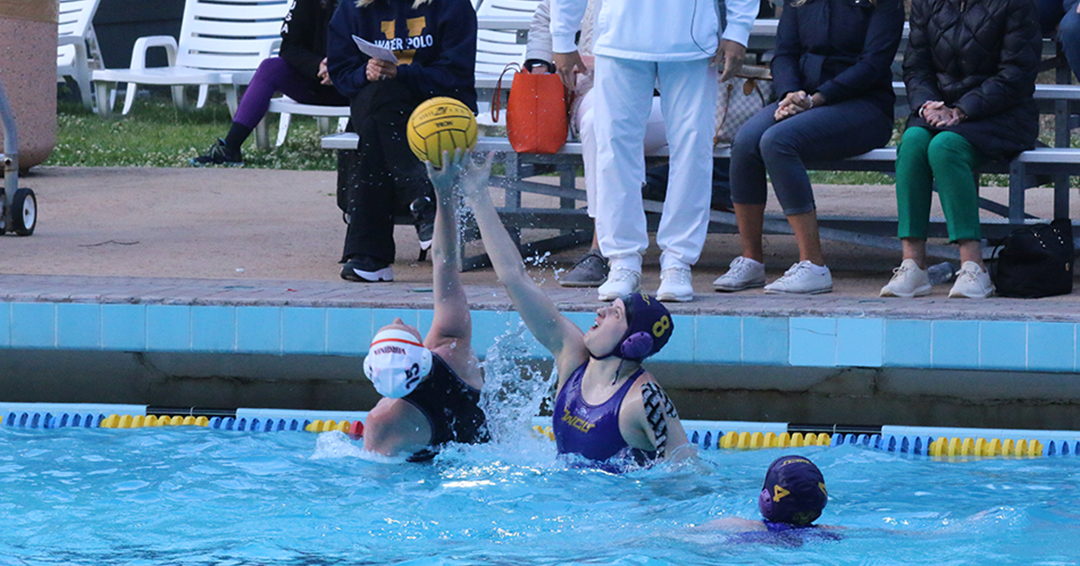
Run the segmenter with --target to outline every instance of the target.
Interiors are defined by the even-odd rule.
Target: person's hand
[[[734,41],[722,39],[713,58],[713,64],[719,66],[722,61],[724,66],[720,80],[725,81],[731,78],[741,70],[746,54],[746,47]]]
[[[367,80],[373,82],[383,80],[392,79],[396,77],[397,67],[395,63],[389,61],[372,58],[368,60],[366,71],[366,76]]]
[[[452,154],[447,151],[442,151],[442,168],[436,169],[430,161],[425,160],[425,166],[437,197],[440,203],[451,201],[454,196],[454,187],[464,168],[464,156],[467,151],[457,147]]]
[[[950,108],[951,112],[951,116],[949,121],[948,126],[952,126],[966,120],[967,118],[966,114],[958,107],[953,107],[955,108]]]
[[[936,127],[944,127],[954,125],[956,117],[953,112],[953,109],[946,107],[944,101],[928,101],[922,105],[921,109],[922,115],[929,125]]]
[[[578,73],[586,73],[587,69],[578,51],[567,53],[553,53],[553,59],[556,67],[556,71],[565,86],[571,90],[575,88]]]
[[[329,74],[327,64],[327,60],[325,57],[319,64],[318,78],[320,79],[320,83],[324,85],[332,85],[332,81]]]
[[[482,161],[476,160],[469,160],[466,165],[464,155],[459,164],[464,167],[464,171],[461,177],[461,185],[462,191],[466,199],[473,199],[481,194],[488,195],[488,188],[490,184],[490,179],[491,167],[493,160],[494,152],[489,152]]]
[[[804,90],[789,92],[780,102],[774,114],[774,119],[779,122],[784,119],[795,115],[810,108],[812,105],[811,99]]]

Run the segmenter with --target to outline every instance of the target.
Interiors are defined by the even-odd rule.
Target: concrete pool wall
[[[911,302],[846,297],[767,300],[727,297],[672,306],[677,338],[647,364],[675,399],[685,418],[826,423],[1080,429],[1077,337],[1080,315],[1059,303],[994,299],[977,303],[939,299]],[[374,330],[398,317],[426,332],[432,317],[430,292],[404,285],[358,295],[355,287],[319,282],[277,282],[91,277],[0,276],[0,399],[13,402],[100,402],[213,407],[253,406],[337,410],[368,410],[377,397],[359,368]],[[470,287],[475,347],[482,357],[498,338],[518,330],[520,320],[498,287]],[[556,294],[561,310],[585,330],[593,323],[595,305]],[[549,372],[549,357],[530,336],[521,363]]]

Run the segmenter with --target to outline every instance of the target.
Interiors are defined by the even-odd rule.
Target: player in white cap
[[[432,249],[434,304],[434,318],[426,337],[422,339],[419,330],[398,318],[377,332],[364,362],[364,373],[383,397],[370,412],[364,424],[364,449],[386,455],[408,455],[409,461],[422,461],[434,457],[441,445],[451,441],[466,443],[484,442],[489,439],[484,412],[478,406],[483,379],[478,360],[471,344],[471,317],[465,293],[458,276],[457,202],[440,198],[437,207]]]

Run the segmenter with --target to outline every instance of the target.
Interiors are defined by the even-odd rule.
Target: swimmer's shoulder
[[[740,532],[767,531],[766,525],[761,521],[750,520],[738,517],[723,517],[709,522],[695,528],[695,530],[704,531]]]

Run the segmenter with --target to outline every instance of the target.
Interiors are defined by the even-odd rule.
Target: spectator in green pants
[[[930,294],[931,287],[926,267],[926,242],[933,187],[936,183],[951,242],[958,243],[962,265],[950,293],[950,298],[985,298],[995,291],[983,262],[977,185],[973,171],[988,160],[1006,160],[1033,146],[1038,133],[1038,113],[1032,96],[1042,49],[1035,4],[1030,0],[912,0],[909,42],[902,67],[911,111],[897,154],[898,236],[902,239],[903,261],[879,294],[884,297],[912,297]]]

